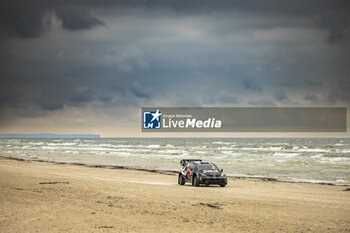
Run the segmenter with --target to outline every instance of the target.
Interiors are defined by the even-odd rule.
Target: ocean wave
[[[299,153],[274,153],[273,156],[279,156],[289,158],[297,156],[299,156]]]
[[[315,148],[299,148],[301,149],[297,149],[296,151],[301,152],[327,152],[331,151],[329,149]]]
[[[220,150],[232,150],[234,147],[235,146],[231,147],[227,147],[223,146],[225,147],[219,147],[215,149]]]
[[[195,153],[200,154],[207,154],[209,152],[207,151],[197,151],[199,150],[195,151]]]
[[[228,154],[230,155],[234,152],[231,151],[224,150],[220,152],[223,154]]]
[[[280,146],[283,145],[281,146],[286,145],[287,146],[291,144],[286,142],[277,143],[273,142],[275,143],[263,143],[267,145],[278,146]]]
[[[42,145],[46,143],[44,142],[30,142],[27,144],[32,145]]]
[[[244,147],[239,149],[242,149],[240,150],[253,151],[280,151],[284,148],[282,147]]]
[[[217,142],[212,142],[212,144],[220,144],[229,145],[233,143],[229,142],[217,141],[216,141]]]
[[[79,151],[75,151],[67,150],[68,151],[64,151],[63,153],[74,154],[79,154]]]
[[[159,150],[155,151],[158,153],[173,154],[180,154],[184,152],[184,150],[170,149],[166,149],[168,150]]]
[[[158,144],[153,144],[155,145],[151,145],[145,146],[148,148],[160,148],[160,145]]]

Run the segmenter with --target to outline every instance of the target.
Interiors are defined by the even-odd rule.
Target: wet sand
[[[177,176],[171,173],[167,174],[123,169],[96,168],[65,164],[56,164],[44,162],[19,161],[0,158],[0,232],[165,232],[182,232],[186,231],[197,232],[350,232],[350,191],[343,191],[349,187],[301,183],[290,183],[276,182],[258,179],[238,179],[230,178],[228,186],[223,188],[217,186],[205,187],[193,187],[188,184],[184,186],[177,185]]]

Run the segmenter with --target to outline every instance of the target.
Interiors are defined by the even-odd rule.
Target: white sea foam
[[[315,154],[317,155],[312,155],[311,158],[318,159],[322,157],[324,155],[322,154]]]
[[[282,142],[284,143],[264,143],[267,145],[277,146],[286,145],[290,145],[290,143],[286,143]]]
[[[229,145],[232,143],[230,142],[216,141],[217,142],[212,142],[212,144],[220,144]]]
[[[70,143],[67,142],[63,143],[48,143],[45,145],[50,146],[67,146],[76,145],[76,143]]]
[[[42,149],[47,150],[55,150],[61,148],[57,146],[41,146]]]
[[[42,145],[45,143],[43,142],[30,142],[27,144],[32,145]]]
[[[350,182],[342,179],[337,179],[336,182],[339,183],[348,183]]]
[[[166,150],[158,150],[157,153],[174,154],[183,153],[183,150],[172,149],[168,149]]]
[[[219,147],[216,149],[221,150],[232,150],[233,148],[234,147],[229,147],[223,146],[225,147]]]
[[[244,147],[239,149],[242,149],[240,150],[255,151],[280,151],[284,148],[282,147]]]
[[[329,152],[329,149],[313,148],[302,148],[297,150],[299,152]]]
[[[107,147],[113,147],[115,146],[111,144],[101,143],[103,144],[98,144],[99,146],[104,147],[104,146]]]
[[[117,152],[116,155],[124,157],[129,157],[131,154],[132,153],[126,152]]]
[[[152,145],[145,146],[148,148],[160,148],[160,145],[156,144]]]
[[[222,154],[230,154],[231,156],[232,152],[233,151],[221,151]]]
[[[281,180],[284,181],[289,181],[289,180],[293,182],[300,183],[308,183],[325,184],[334,183],[333,181],[327,180],[310,179],[296,178],[289,178],[291,179]],[[345,181],[344,183],[349,183],[349,181]]]
[[[275,153],[272,155],[277,156],[279,156],[289,158],[294,157],[300,155],[297,153]]]
[[[64,153],[75,154],[79,154],[79,151],[75,151],[67,150],[68,151],[64,151]]]

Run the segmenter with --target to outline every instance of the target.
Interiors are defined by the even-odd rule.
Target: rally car
[[[179,162],[183,166],[178,175],[178,184],[183,185],[187,182],[191,182],[193,186],[198,186],[202,184],[208,185],[213,184],[221,185],[219,186],[224,187],[227,185],[227,177],[223,170],[218,168],[215,164],[211,162],[207,162],[197,159],[184,159]]]

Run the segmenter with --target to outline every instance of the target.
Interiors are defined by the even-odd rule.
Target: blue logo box
[[[157,111],[144,111],[143,114],[143,128],[146,129],[160,129],[161,127],[161,111],[160,113],[158,109]]]

